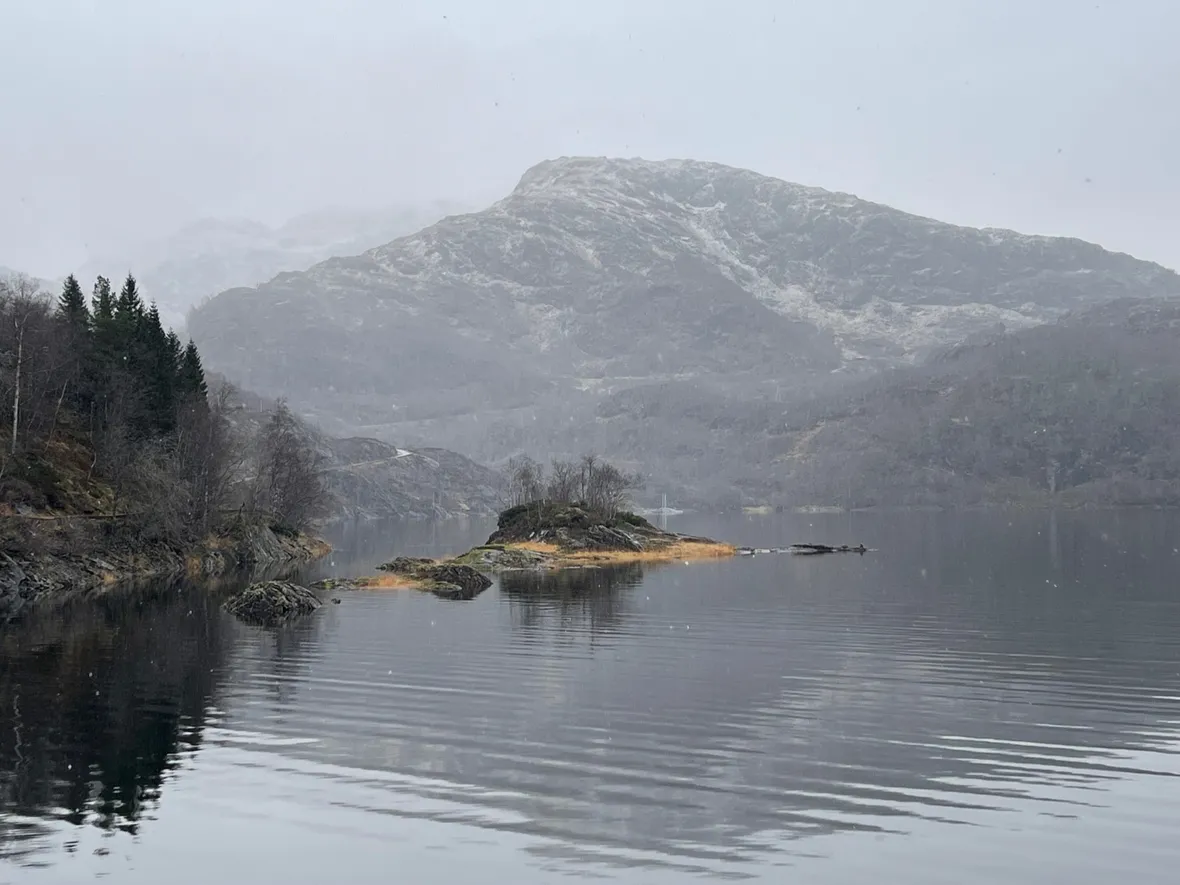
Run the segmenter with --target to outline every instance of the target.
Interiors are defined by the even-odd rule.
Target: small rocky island
[[[424,590],[445,599],[473,599],[493,584],[488,576],[507,571],[582,568],[620,563],[654,563],[733,556],[736,550],[732,545],[658,529],[646,519],[629,512],[602,513],[582,504],[559,504],[537,501],[504,510],[488,542],[452,558],[429,559],[401,556],[377,567],[383,575],[354,578],[330,578],[312,585],[315,590],[354,590],[407,589]]]
[[[669,562],[734,556],[737,548],[714,540],[668,532],[655,527],[644,518],[629,512],[604,513],[577,503],[534,502],[509,508],[500,514],[497,527],[486,543],[456,557],[439,560],[399,557],[378,567],[384,575],[349,579],[329,579],[312,586],[318,589],[383,589],[410,588],[424,590],[447,599],[471,599],[492,585],[488,575],[524,569],[543,570],[638,562]]]
[[[454,562],[491,572],[523,568],[556,568],[627,562],[654,562],[726,557],[734,555],[736,547],[709,539],[660,530],[642,517],[630,512],[601,513],[583,504],[535,502],[510,508],[499,515],[497,529],[484,544],[456,558]]]

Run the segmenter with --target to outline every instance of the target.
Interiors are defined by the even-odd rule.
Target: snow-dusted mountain
[[[129,247],[124,254],[93,259],[74,272],[86,287],[100,274],[119,282],[130,272],[135,273],[145,297],[156,300],[165,319],[173,325],[182,325],[189,308],[226,289],[263,283],[281,272],[303,270],[331,256],[356,254],[432,223],[460,207],[442,204],[374,210],[327,209],[298,216],[277,227],[246,219],[201,219],[169,235]]]
[[[708,383],[725,396],[782,395],[846,372],[907,363],[985,329],[1032,327],[1074,308],[1119,298],[1180,295],[1180,277],[1165,268],[1080,241],[952,226],[856,198],[706,162],[563,158],[530,168],[510,195],[482,212],[452,217],[352,258],[332,258],[301,273],[284,273],[262,286],[226,291],[194,312],[189,325],[209,363],[263,393],[286,394],[314,411],[326,425],[428,440],[489,459],[526,446],[544,453],[546,440],[576,438],[593,445],[598,430],[582,423],[604,397],[629,388]],[[641,414],[630,447],[642,458]]]

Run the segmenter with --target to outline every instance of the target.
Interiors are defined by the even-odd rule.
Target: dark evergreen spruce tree
[[[90,313],[82,290],[75,276],[71,274],[66,280],[58,304],[58,313],[66,322],[70,329],[84,332],[88,331],[90,323]]]
[[[99,275],[96,281],[93,292],[92,303],[92,311],[95,319],[112,319],[114,315],[115,304],[109,279]]]
[[[173,368],[178,378],[184,349],[176,332],[170,329],[167,335],[167,340],[169,351],[172,357]]]
[[[62,370],[69,374],[61,395],[77,409],[88,409],[96,390],[92,355],[91,318],[86,299],[75,276],[71,274],[65,281],[56,312],[63,326],[64,349]]]
[[[138,291],[137,283],[132,275],[128,274],[115,304],[114,319],[119,348],[129,357],[139,333],[139,326],[144,314],[143,303]]]
[[[91,399],[90,422],[93,430],[105,428],[112,403],[113,390],[117,380],[116,373],[122,365],[115,326],[115,300],[109,279],[99,275],[94,286],[92,300],[90,344],[88,358],[89,383],[91,387]]]
[[[96,281],[92,301],[92,349],[96,363],[95,370],[102,375],[108,374],[113,367],[118,364],[118,343],[114,325],[115,301],[109,280],[99,275]]]
[[[146,418],[154,432],[161,435],[168,433],[176,426],[177,375],[176,365],[169,339],[162,326],[157,306],[153,303],[140,319],[136,332],[133,363],[144,392]]]
[[[196,396],[204,400],[207,394],[207,388],[203,368],[197,347],[194,342],[190,339],[183,353],[178,374],[178,389],[182,396]]]

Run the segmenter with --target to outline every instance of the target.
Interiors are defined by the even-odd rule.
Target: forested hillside
[[[72,275],[55,301],[24,277],[0,283],[0,397],[6,416],[0,436],[0,506],[7,512],[10,531],[21,520],[66,516],[98,516],[118,520],[123,535],[182,546],[221,528],[228,517],[257,519],[298,531],[323,512],[328,500],[299,421],[281,402],[249,439],[236,432],[231,422],[229,392],[210,398],[198,349],[164,328],[155,305],[144,305],[131,275],[117,293],[105,278],[99,277],[88,300]]]
[[[1066,318],[1058,323],[1016,333],[986,336],[942,352],[924,366],[891,372],[841,393],[800,404],[784,413],[782,429],[769,442],[779,495],[797,501],[846,505],[1019,503],[1032,501],[1103,505],[1180,505],[1180,301],[1132,300],[1111,303]]]

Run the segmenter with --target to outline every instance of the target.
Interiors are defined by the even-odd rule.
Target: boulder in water
[[[224,609],[245,622],[266,626],[273,626],[313,612],[322,605],[320,599],[309,589],[289,582],[279,581],[265,581],[253,584],[231,597],[224,605]]]

